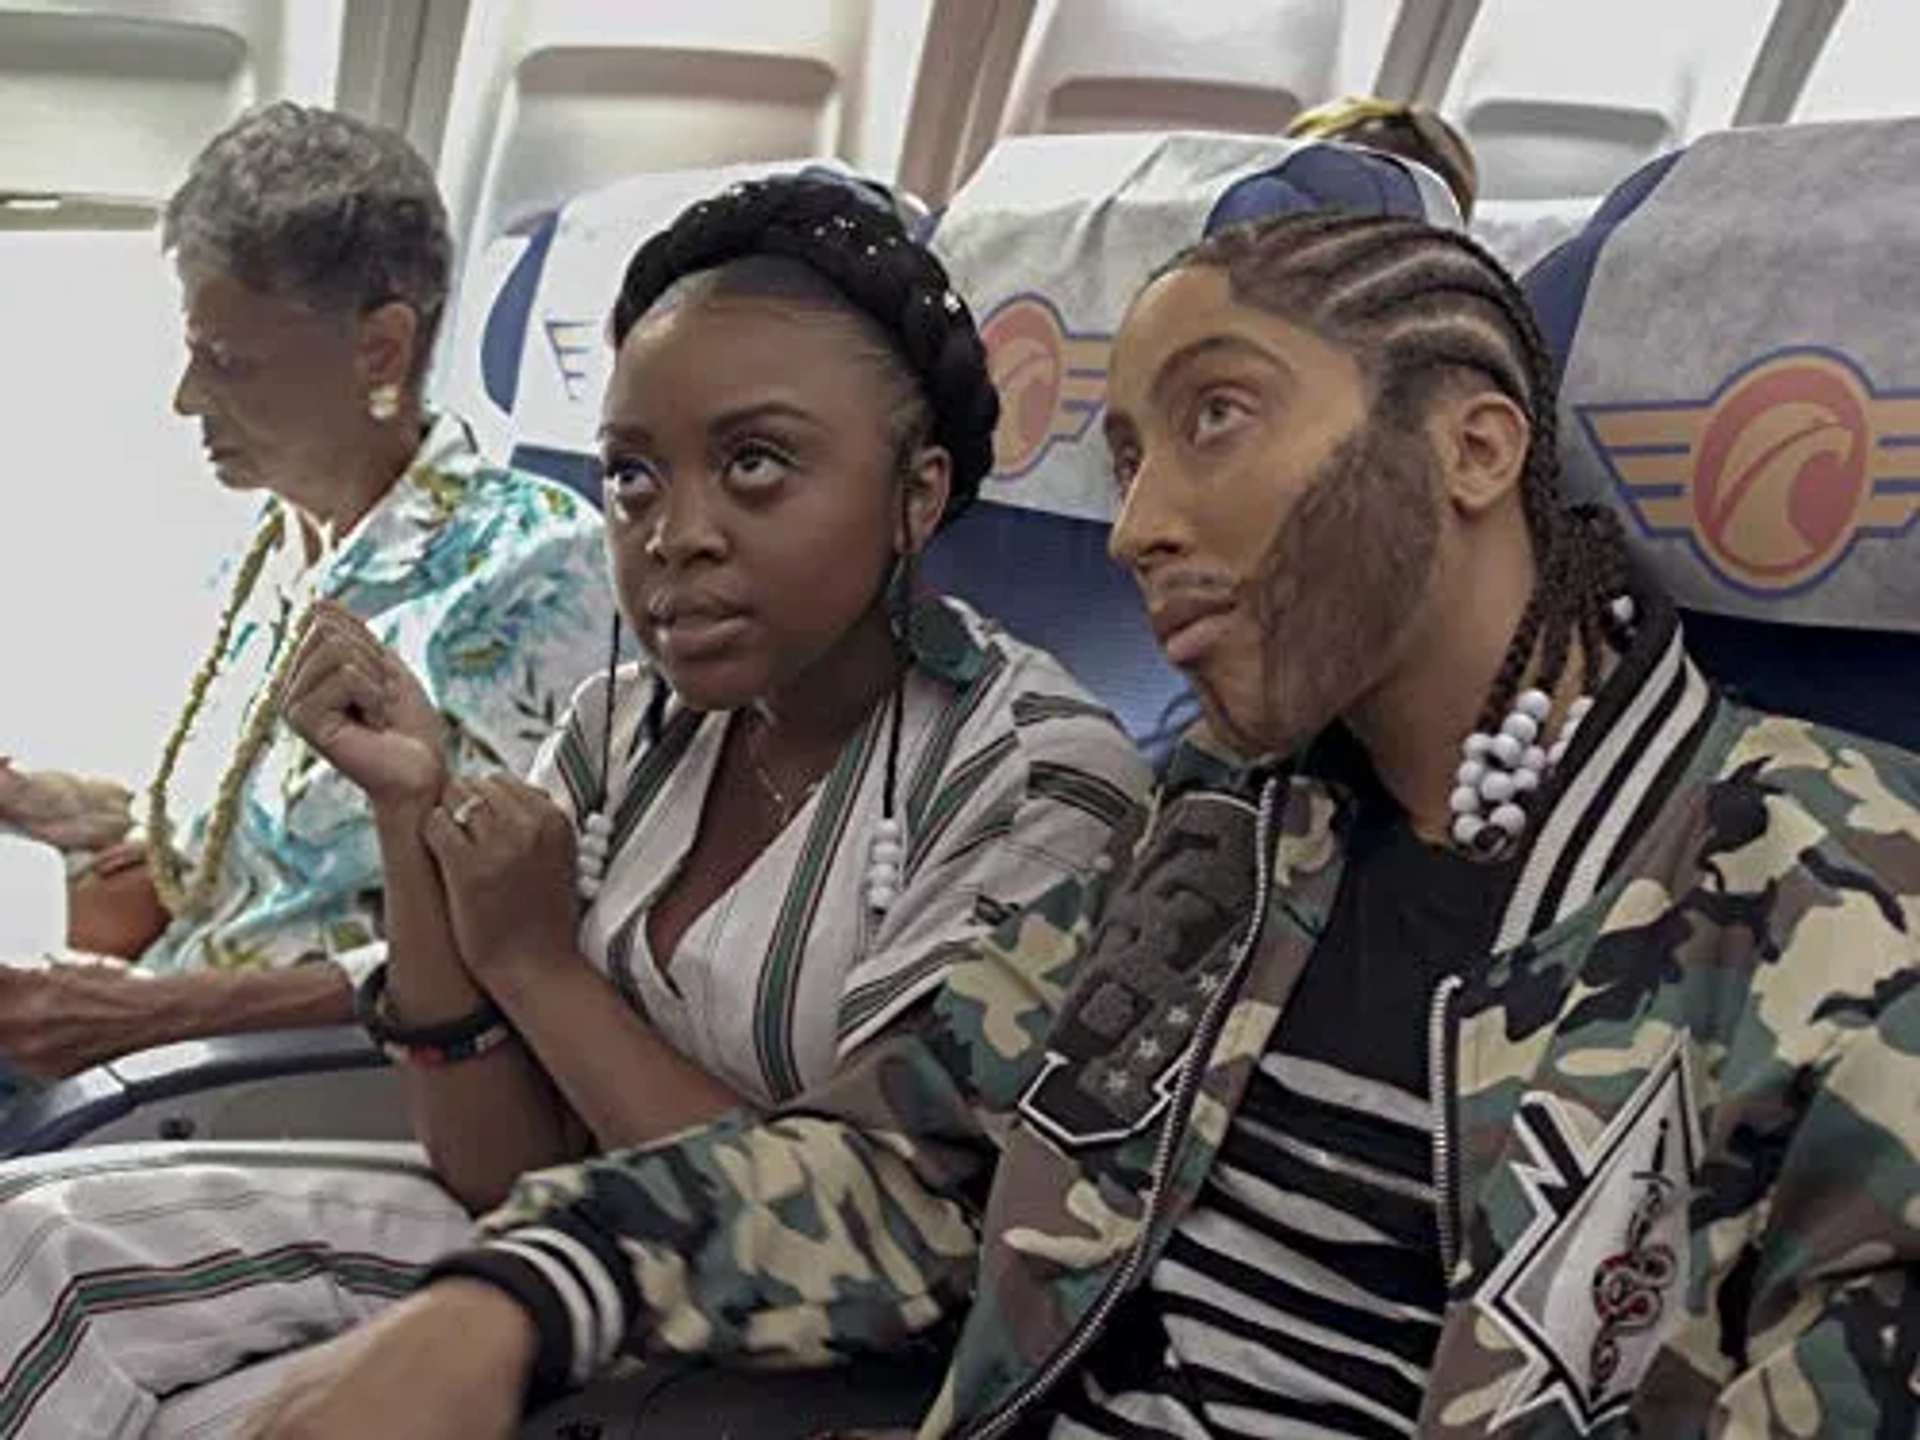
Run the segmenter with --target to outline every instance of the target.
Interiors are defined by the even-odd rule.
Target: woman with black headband
[[[361,989],[362,1018],[400,1066],[430,1165],[323,1155],[164,1156],[95,1149],[0,1197],[0,1246],[31,1259],[1,1296],[0,1427],[11,1413],[32,1433],[144,1434],[168,1395],[361,1320],[468,1239],[467,1211],[496,1203],[517,1175],[656,1138],[740,1107],[769,1107],[818,1082],[940,984],[949,953],[1063,881],[1089,877],[1131,833],[1148,777],[1130,742],[1055,661],[914,585],[914,557],[988,473],[998,408],[977,329],[936,258],[909,239],[892,210],[844,182],[799,177],[748,184],[692,208],[633,258],[612,316],[613,365],[602,429],[610,556],[621,608],[647,657],[586,684],[532,779],[448,780],[441,723],[404,667],[344,611],[322,611],[295,667],[286,707],[293,727],[368,793],[381,835],[391,959]],[[569,1266],[568,1237],[532,1263]]]

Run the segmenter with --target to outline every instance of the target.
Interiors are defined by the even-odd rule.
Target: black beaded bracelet
[[[430,1025],[404,1026],[393,1022],[384,1002],[387,990],[387,965],[383,963],[369,972],[356,989],[356,1014],[359,1022],[389,1059],[399,1063],[427,1066],[446,1065],[476,1058],[514,1038],[514,1033],[504,1014],[491,999],[484,999],[478,1008],[457,1020]]]

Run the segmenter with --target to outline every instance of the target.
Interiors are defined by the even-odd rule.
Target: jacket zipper
[[[1253,916],[1232,960],[1228,981],[1210,998],[1196,1029],[1187,1064],[1180,1074],[1151,1169],[1148,1202],[1138,1241],[1063,1346],[1002,1407],[965,1434],[965,1440],[1001,1440],[1031,1404],[1050,1390],[1066,1372],[1081,1360],[1138,1274],[1165,1197],[1170,1166],[1189,1122],[1197,1090],[1231,1001],[1237,994],[1244,967],[1261,939],[1272,886],[1272,853],[1279,781],[1271,778],[1263,785],[1258,808],[1256,889]]]
[[[1429,1042],[1429,1087],[1433,1109],[1432,1152],[1437,1228],[1444,1281],[1451,1288],[1453,1271],[1459,1252],[1457,1201],[1451,1138],[1451,1101],[1453,1074],[1452,1002],[1464,982],[1459,975],[1448,975],[1436,987],[1432,997]]]

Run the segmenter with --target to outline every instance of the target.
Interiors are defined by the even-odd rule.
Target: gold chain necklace
[[[748,732],[745,742],[747,756],[756,778],[767,797],[773,801],[777,812],[777,829],[784,830],[796,811],[809,801],[823,782],[817,778],[807,784],[796,799],[791,799],[774,778],[762,755],[758,741],[765,732],[763,725]]]
[[[252,596],[268,559],[287,533],[285,511],[278,506],[258,530],[242,562],[210,650],[195,673],[184,707],[164,745],[160,765],[147,794],[147,858],[151,881],[162,904],[174,918],[199,916],[210,908],[242,806],[246,780],[271,741],[293,664],[311,621],[318,591],[311,593],[296,618],[282,617],[278,651],[267,679],[248,709],[240,741],[219,783],[198,869],[189,883],[184,859],[175,848],[167,794],[182,754],[227,655],[238,617]],[[331,550],[330,536],[322,532],[322,558]]]

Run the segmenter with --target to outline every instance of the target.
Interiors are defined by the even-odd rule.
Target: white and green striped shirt
[[[756,1103],[776,1103],[829,1077],[841,1057],[872,1037],[941,982],[953,946],[975,938],[1070,875],[1085,875],[1146,795],[1149,771],[1118,723],[1086,695],[1059,663],[948,601],[965,653],[944,658],[941,674],[916,665],[906,685],[899,780],[908,855],[899,898],[878,922],[866,906],[864,877],[872,834],[882,817],[887,706],[879,707],[814,794],[739,880],[693,923],[664,968],[647,950],[645,916],[690,850],[730,718],[671,707],[656,745],[639,738],[650,683],[638,665],[615,678],[613,848],[602,893],[582,921],[582,948],[625,998],[683,1053]],[[577,818],[598,799],[607,682],[602,676],[581,688],[567,725],[543,754],[532,776]]]

